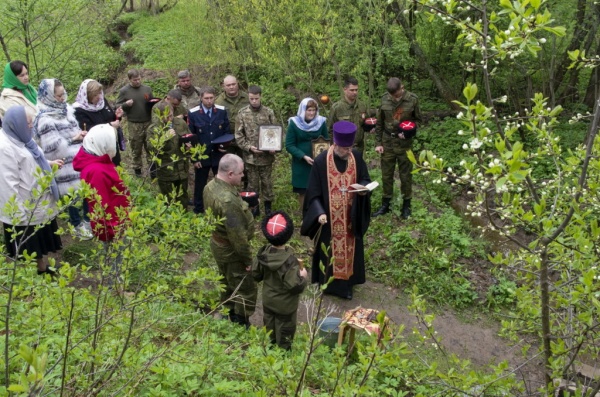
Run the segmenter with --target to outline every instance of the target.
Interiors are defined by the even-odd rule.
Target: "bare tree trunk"
[[[0,43],[2,47],[2,49],[6,58],[7,62],[10,62],[11,60],[10,54],[9,53],[8,48],[4,39],[3,35],[0,32]]]
[[[125,9],[127,5],[127,0],[123,0],[120,8],[118,12],[114,15],[113,19],[115,19],[122,14]],[[108,25],[107,28],[108,30]]]
[[[567,52],[577,49],[582,49],[581,43],[585,43],[584,48],[588,53],[599,26],[594,21],[597,17],[598,9],[598,5],[591,5],[587,7],[587,0],[578,0],[575,28],[570,44],[563,54],[550,83],[552,92],[556,95],[555,99],[557,103],[562,104],[566,102],[567,98],[572,97],[575,89],[573,83],[578,77],[579,72],[575,69],[571,69],[570,74],[575,76],[570,78],[566,86],[562,87],[566,77],[568,68],[571,62]]]
[[[429,62],[426,55],[418,43],[411,27],[400,8],[399,4],[396,2],[391,5],[396,16],[397,23],[401,25],[405,34],[411,45],[411,49],[422,66],[426,70],[441,96],[444,101],[454,110],[459,110],[459,106],[453,102],[457,99],[452,91],[448,83],[440,76]]]
[[[550,364],[552,358],[551,341],[550,312],[549,285],[549,264],[547,248],[546,246],[541,254],[540,269],[540,294],[541,314],[542,336],[544,359],[544,375],[546,384],[550,384],[552,380],[550,374],[551,371]]]
[[[592,72],[588,83],[586,92],[585,97],[583,102],[587,107],[592,108],[595,102],[595,98],[599,97],[600,92],[599,91],[598,68],[594,68]]]

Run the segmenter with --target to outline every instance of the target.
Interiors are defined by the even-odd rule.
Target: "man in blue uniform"
[[[204,87],[200,89],[201,104],[189,110],[188,117],[188,121],[191,132],[197,135],[199,144],[205,146],[204,154],[204,158],[194,161],[195,173],[194,202],[194,213],[199,214],[204,213],[203,192],[208,180],[210,170],[212,169],[213,175],[217,175],[219,162],[225,153],[225,149],[213,148],[213,141],[226,134],[230,134],[230,124],[225,107],[214,104],[215,96],[215,90],[211,87]]]

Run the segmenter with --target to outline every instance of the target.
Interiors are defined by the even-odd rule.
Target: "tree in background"
[[[98,2],[91,2],[84,0],[76,0],[67,2],[60,0],[7,0],[0,3],[0,41],[5,61],[21,60],[29,65],[31,77],[34,83],[45,77],[55,77],[65,82],[72,92],[76,92],[76,88],[84,78],[93,78],[105,81],[114,73],[120,64],[120,56],[104,44],[103,40],[106,27],[117,14],[119,2],[114,1]]]
[[[581,385],[577,372],[586,359],[599,357],[600,322],[595,314],[600,306],[597,265],[599,258],[598,196],[600,165],[593,154],[600,149],[596,136],[599,125],[600,112],[596,106],[587,137],[575,150],[564,152],[554,130],[559,124],[560,105],[552,106],[543,94],[534,94],[521,113],[502,116],[500,110],[509,95],[499,95],[492,87],[492,81],[501,70],[519,70],[520,57],[535,57],[542,49],[543,44],[565,34],[565,28],[556,26],[544,0],[500,1],[499,7],[485,0],[476,4],[459,1],[423,1],[423,9],[431,18],[454,26],[460,30],[460,43],[473,51],[473,60],[467,67],[479,70],[481,88],[469,81],[463,91],[464,102],[456,102],[462,110],[457,117],[465,127],[457,133],[471,136],[464,148],[467,154],[458,170],[447,169],[444,160],[427,151],[422,152],[415,161],[423,172],[438,171],[436,183],[450,179],[469,187],[474,198],[469,210],[472,216],[485,217],[490,227],[520,247],[512,252],[491,254],[490,260],[503,269],[512,273],[518,282],[517,307],[510,319],[503,322],[504,332],[527,351],[532,346],[521,340],[522,333],[531,333],[539,337],[545,372],[545,383],[540,388],[541,395],[550,395],[554,389],[553,380],[563,378]],[[598,383],[591,388],[580,389],[593,396],[600,388]]]

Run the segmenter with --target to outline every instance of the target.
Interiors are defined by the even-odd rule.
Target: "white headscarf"
[[[97,156],[102,156],[107,153],[111,159],[116,155],[116,130],[108,124],[100,124],[91,128],[83,140],[83,146],[86,151]]]
[[[315,117],[311,120],[307,122],[305,119],[307,106],[308,102],[311,101],[317,103],[313,98],[307,97],[302,100],[299,106],[298,111],[296,116],[289,119],[288,122],[294,122],[301,131],[309,132],[318,131],[321,127],[326,121],[325,117],[319,115],[319,110],[317,104],[317,109]]]

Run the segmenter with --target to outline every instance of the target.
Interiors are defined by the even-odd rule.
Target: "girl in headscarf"
[[[116,129],[120,127],[120,119],[123,115],[123,110],[119,107],[114,111],[105,100],[104,96],[103,87],[97,80],[87,79],[81,83],[73,108],[75,108],[75,116],[82,130],[88,131],[95,126],[101,124],[109,124]],[[118,140],[115,136],[116,154],[112,160],[116,166],[120,165],[121,159],[118,143],[125,140],[120,135]],[[123,146],[120,150],[124,150]]]
[[[101,241],[108,242],[115,238],[127,218],[127,211],[130,201],[128,191],[111,160],[118,153],[115,144],[116,130],[108,124],[100,124],[89,130],[83,141],[83,145],[73,160],[74,169],[80,173],[81,179],[88,183],[100,195],[100,203],[94,197],[88,198],[91,222],[93,232]]]
[[[69,194],[69,189],[79,190],[80,184],[80,176],[78,172],[74,171],[72,163],[74,157],[79,150],[86,132],[81,130],[74,116],[74,109],[67,104],[67,94],[62,83],[56,79],[43,79],[40,84],[38,90],[38,104],[39,112],[34,121],[33,132],[43,151],[45,156],[48,160],[63,160],[64,164],[55,174],[55,179],[57,183],[60,197]],[[68,207],[70,222],[75,229],[76,236],[86,241],[93,237],[87,215],[87,205],[84,201],[83,208],[83,220],[77,207],[73,205]]]
[[[6,64],[4,70],[3,81],[2,85],[3,89],[0,95],[0,119],[3,119],[6,112],[10,107],[17,105],[24,106],[26,111],[32,118],[36,115],[38,110],[36,106],[37,102],[37,97],[35,88],[29,82],[28,66],[22,61],[14,61]]]
[[[34,209],[30,208],[33,200],[32,192],[39,188],[36,176],[38,167],[47,172],[51,172],[51,165],[63,166],[62,160],[47,161],[41,150],[32,138],[31,126],[33,121],[23,106],[13,106],[6,111],[0,133],[0,200],[0,219],[3,223],[4,237],[8,254],[14,258],[26,250],[30,254],[36,253],[38,274],[55,274],[54,270],[49,267],[43,256],[62,248],[61,239],[56,233],[58,226],[54,217],[56,213],[56,202],[59,197],[58,188],[54,180],[49,189],[44,192],[39,200],[36,199]],[[1,210],[15,197],[18,208],[15,214],[8,214]],[[17,237],[12,237],[16,233],[20,233]]]
[[[300,209],[302,210],[305,194],[308,183],[308,179],[312,166],[314,160],[312,156],[312,145],[311,141],[321,136],[325,139],[329,139],[326,123],[326,118],[319,115],[318,103],[313,99],[309,97],[302,100],[299,106],[298,111],[296,116],[289,119],[285,145],[286,149],[292,156],[292,180],[293,192],[298,194],[298,198]]]

